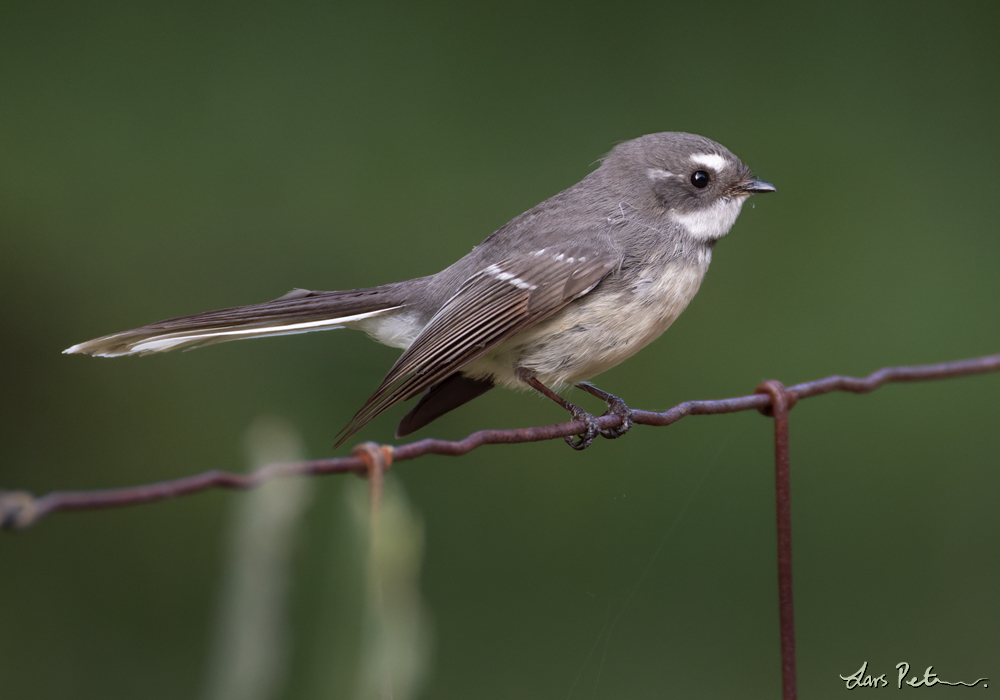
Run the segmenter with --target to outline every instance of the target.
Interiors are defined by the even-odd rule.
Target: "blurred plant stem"
[[[367,578],[361,641],[362,645],[356,697],[360,700],[407,700],[416,696],[429,667],[431,638],[430,620],[419,595],[419,577],[424,535],[422,521],[410,505],[400,482],[386,473],[383,478],[381,499],[372,498],[366,484],[354,484],[347,491],[356,530],[367,552]]]
[[[289,627],[290,568],[300,523],[311,500],[314,483],[311,479],[277,479],[232,501],[234,510],[231,522],[224,570],[203,697],[209,700],[264,700],[278,696],[285,684],[292,640]],[[251,469],[270,463],[295,461],[303,457],[299,435],[286,423],[274,417],[261,417],[247,431],[245,442]]]
[[[360,597],[360,624],[334,624],[339,649],[356,649],[356,663],[346,668],[333,662],[337,655],[315,660],[322,668],[315,684],[304,694],[318,698],[340,697],[351,684],[358,700],[407,700],[415,697],[429,668],[430,624],[418,590],[424,538],[422,521],[410,506],[399,480],[383,475],[380,497],[374,497],[368,481],[353,480],[343,491],[347,532],[334,538],[331,559],[339,562],[325,577],[324,588],[334,592],[348,580],[365,578]],[[289,619],[292,606],[292,559],[304,514],[312,499],[315,480],[306,478],[276,479],[234,501],[233,514],[203,697],[207,700],[269,700],[283,695],[288,689],[293,636]],[[297,433],[282,421],[268,416],[257,420],[247,431],[246,443],[252,467],[300,460],[303,452]]]

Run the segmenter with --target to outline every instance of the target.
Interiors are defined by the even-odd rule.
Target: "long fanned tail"
[[[142,355],[179,349],[188,349],[233,340],[302,333],[339,328],[349,323],[391,312],[405,306],[406,292],[403,284],[397,283],[368,289],[330,292],[296,289],[270,302],[211,311],[162,321],[131,330],[113,334],[75,345],[65,350],[65,354],[87,354],[104,357]]]

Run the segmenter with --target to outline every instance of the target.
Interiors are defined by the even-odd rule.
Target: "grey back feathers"
[[[519,386],[525,372],[557,385],[580,381],[622,361],[664,331],[692,298],[709,263],[713,244],[728,232],[749,194],[775,190],[771,185],[753,179],[749,169],[726,148],[702,136],[661,132],[618,144],[588,177],[508,222],[462,259],[435,275],[362,290],[323,292],[296,290],[274,301],[175,318],[75,345],[64,352],[111,356],[152,353],[241,339],[350,327],[363,330],[379,341],[406,349],[374,394],[343,430],[341,442],[393,404],[428,392],[400,426],[400,434],[409,433],[497,384]]]

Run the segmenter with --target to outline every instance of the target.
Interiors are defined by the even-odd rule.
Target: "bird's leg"
[[[571,435],[563,438],[569,446],[576,450],[583,450],[590,446],[595,438],[601,431],[594,416],[580,407],[567,401],[540,382],[534,375],[520,368],[517,372],[519,379],[545,396],[559,404],[573,416],[574,420],[581,421],[587,425],[585,431],[579,435],[579,440],[574,440]]]
[[[621,399],[587,382],[582,382],[575,385],[579,388],[604,401],[608,404],[608,410],[602,415],[618,415],[623,419],[619,425],[606,429],[600,429],[600,434],[607,439],[614,439],[620,437],[630,430],[633,424],[632,411]]]

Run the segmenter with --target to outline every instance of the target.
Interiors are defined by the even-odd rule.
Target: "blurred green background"
[[[271,299],[291,290],[362,287],[437,272],[513,216],[582,178],[613,144],[648,132],[683,129],[724,143],[780,191],[746,207],[691,307],[662,339],[597,382],[641,409],[746,394],[764,377],[794,383],[837,373],[861,375],[885,365],[934,362],[1000,352],[1000,129],[1000,9],[988,3],[508,3],[501,7],[463,3],[8,3],[0,9],[0,362],[0,487],[34,491],[109,487],[176,477],[211,468],[245,470],[244,433],[260,415],[277,416],[300,432],[308,457],[330,456],[333,437],[375,387],[398,353],[347,331],[221,345],[189,353],[110,361],[59,354],[70,344],[167,317]],[[755,413],[689,418],[664,430],[638,426],[627,438],[575,453],[560,442],[485,448],[459,459],[431,457],[393,467],[424,530],[419,592],[430,620],[422,698],[773,698],[780,694],[771,423]],[[800,694],[809,698],[838,696],[863,661],[893,682],[898,661],[954,681],[1000,676],[1000,409],[1000,375],[804,400],[792,413],[793,512]],[[205,698],[233,510],[247,495],[215,492],[150,506],[53,516],[33,529],[0,538],[0,695],[13,698]],[[302,699],[361,696],[358,559],[346,493],[357,479],[316,478],[289,557],[287,670],[273,697]],[[457,438],[477,429],[538,425],[565,420],[559,409],[534,396],[495,391],[417,435]],[[358,438],[390,442],[401,407],[377,420]]]

